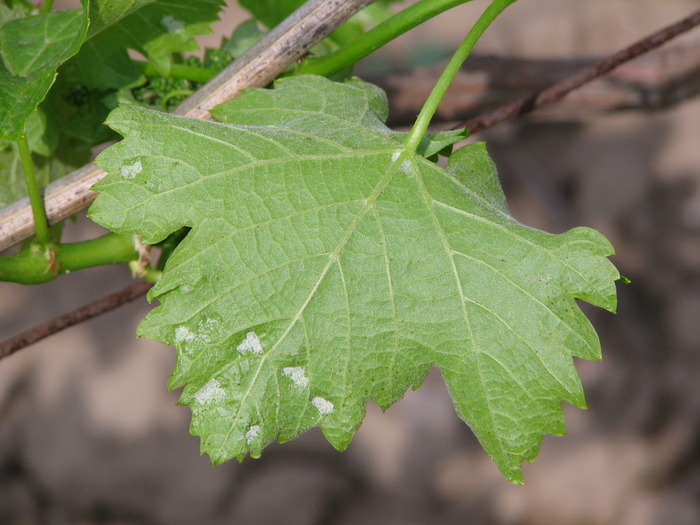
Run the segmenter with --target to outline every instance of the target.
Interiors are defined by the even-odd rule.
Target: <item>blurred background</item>
[[[632,284],[621,285],[618,315],[585,308],[603,340],[603,363],[577,361],[589,402],[589,411],[567,408],[567,438],[545,438],[538,460],[524,468],[526,485],[509,485],[455,414],[438,370],[431,372],[424,385],[384,413],[371,403],[364,423],[347,452],[338,454],[315,429],[290,444],[269,446],[261,458],[212,467],[207,457],[199,455],[199,439],[188,435],[189,408],[176,406],[179,392],[168,392],[165,384],[174,364],[174,349],[151,341],[134,339],[135,327],[150,307],[142,300],[57,335],[0,363],[0,525],[330,524],[335,525],[493,524],[498,525],[698,525],[700,514],[700,97],[691,97],[700,82],[700,30],[695,30],[557,106],[500,126],[475,138],[487,141],[500,172],[513,214],[525,224],[556,233],[582,224],[601,230],[618,249],[614,261]],[[615,51],[698,9],[696,0],[520,0],[496,22],[476,48],[479,54],[444,104],[439,117],[443,128],[555,79],[587,59]],[[394,42],[359,66],[357,75],[377,81],[389,91],[394,125],[408,125],[422,102],[422,82],[428,86],[486,3],[474,2],[448,12]],[[0,329],[1,339],[130,284],[127,267],[86,270],[36,288],[0,283]],[[233,6],[205,43],[215,45],[247,16]],[[81,220],[66,227],[66,240],[80,240],[100,233],[97,226]],[[680,78],[671,100],[666,87]]]

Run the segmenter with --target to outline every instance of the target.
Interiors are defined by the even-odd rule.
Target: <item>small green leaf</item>
[[[2,188],[0,191],[0,206],[3,207],[26,195],[26,186],[24,179],[20,156],[15,142],[0,141],[0,181],[2,181]]]
[[[271,440],[287,441],[318,425],[337,449],[346,448],[363,419],[368,399],[386,408],[421,383],[432,366],[440,367],[457,410],[510,480],[522,481],[521,462],[536,457],[544,434],[564,434],[562,401],[585,407],[584,395],[572,358],[600,359],[599,338],[576,304],[578,298],[614,311],[616,270],[606,257],[614,251],[603,235],[583,227],[556,236],[522,226],[509,215],[493,165],[481,143],[455,151],[445,169],[404,148],[385,124],[387,102],[380,89],[356,80],[341,85],[319,77],[301,76],[279,81],[275,90],[250,90],[213,111],[228,123],[196,121],[131,106],[114,110],[108,124],[126,138],[101,154],[97,161],[110,174],[94,188],[100,193],[89,213],[95,221],[115,231],[142,234],[145,242],[156,243],[183,227],[193,228],[168,260],[161,280],[150,293],[162,303],[142,322],[138,333],[177,346],[178,356],[170,387],[184,387],[181,402],[192,407],[192,429],[215,464],[248,454],[257,456]]]
[[[62,144],[58,143],[52,156],[45,156],[34,151],[32,156],[35,170],[35,175],[38,183],[41,187],[66,175],[90,161],[91,150],[81,143],[73,143],[65,138]],[[27,195],[27,189],[20,157],[16,142],[8,142],[0,141],[0,207],[6,206]],[[44,149],[45,145],[40,144],[38,150]]]
[[[265,34],[258,26],[256,20],[248,20],[236,27],[230,39],[225,40],[220,49],[230,52],[233,57],[237,58],[244,54],[249,49],[255,45]]]
[[[52,116],[46,113],[46,111],[40,106],[37,110],[32,113],[27,120],[25,128],[29,147],[31,151],[47,157],[52,155],[58,146],[59,134],[56,124]]]
[[[30,16],[35,9],[33,5],[26,0],[3,0],[0,4],[0,23],[29,16]]]
[[[250,12],[253,17],[261,22],[268,28],[273,28],[304,4],[306,0],[239,0],[239,4],[245,9]]]
[[[452,146],[456,143],[469,137],[469,131],[466,129],[461,129],[457,130],[452,130],[427,133],[421,141],[416,152],[427,158],[431,158],[439,154],[449,157],[452,151]],[[409,133],[395,133],[395,139],[403,144],[408,139]]]

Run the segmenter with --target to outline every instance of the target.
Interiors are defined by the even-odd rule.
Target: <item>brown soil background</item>
[[[0,363],[0,525],[298,524],[361,525],[467,524],[522,525],[696,525],[700,523],[700,103],[696,98],[666,112],[634,112],[541,119],[533,116],[483,134],[500,170],[514,215],[529,225],[557,233],[577,224],[595,227],[609,237],[618,250],[614,261],[633,284],[621,286],[619,315],[586,308],[603,341],[603,363],[578,362],[590,410],[567,409],[568,437],[545,439],[539,459],[525,467],[526,486],[518,488],[506,482],[455,413],[437,370],[430,374],[424,386],[383,414],[370,404],[365,421],[347,453],[336,453],[316,429],[290,444],[269,446],[262,458],[213,468],[198,452],[198,439],[188,435],[189,409],[175,406],[178,396],[164,386],[174,363],[174,350],[157,343],[133,338],[135,328],[150,306],[134,304],[59,334]],[[512,56],[561,58],[612,52],[697,9],[697,0],[521,0],[498,20],[479,45],[478,52]],[[0,333],[3,338],[129,284],[128,270],[100,268],[69,275],[37,288],[0,284]],[[477,1],[438,18],[388,46],[364,68],[374,74],[393,62],[427,61],[454,47],[485,3]],[[66,229],[69,241],[100,233],[97,227],[82,220]],[[217,29],[227,34],[242,16],[232,8]],[[685,39],[700,43],[697,30]]]

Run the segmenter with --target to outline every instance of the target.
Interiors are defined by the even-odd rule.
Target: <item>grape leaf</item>
[[[123,0],[119,2],[121,11],[114,13],[113,0],[92,0],[91,7],[101,16],[91,28],[89,36],[78,55],[66,64],[67,74],[79,77],[81,82],[92,88],[103,89],[117,89],[132,84],[140,77],[141,73],[129,56],[128,50],[134,50],[144,55],[162,76],[168,76],[170,67],[170,54],[175,53],[196,51],[200,48],[193,36],[211,33],[210,24],[218,19],[218,13],[224,4],[223,0],[165,0],[156,2],[152,0],[136,2]]]
[[[61,169],[62,161],[57,158],[49,160],[49,158],[56,154],[59,143],[59,133],[55,122],[50,112],[48,114],[41,105],[26,119],[25,130],[29,148],[32,153],[35,164],[35,175],[39,185],[43,186],[65,174],[66,170]],[[13,141],[6,141],[0,140],[0,207],[5,206],[27,195],[27,189],[17,143]],[[83,163],[70,167],[74,169],[82,165],[89,160],[89,154],[87,158],[82,158]],[[58,155],[66,153],[62,151]]]
[[[31,151],[35,170],[35,177],[40,187],[46,186],[50,182],[60,178],[89,162],[91,155],[90,148],[81,141],[76,141],[59,134],[51,114],[47,114],[42,103],[36,111],[29,116],[26,123],[26,133],[29,147]],[[26,182],[17,144],[13,141],[0,141],[0,207],[5,206],[27,195]]]
[[[31,15],[35,8],[36,7],[26,0],[3,0],[0,4],[0,23],[15,19],[27,17]]]
[[[4,21],[0,26],[0,139],[16,140],[21,138],[26,120],[44,98],[54,82],[57,68],[78,51],[86,35],[88,20],[84,11],[80,9],[69,11],[42,14]]]
[[[237,26],[233,32],[230,39],[223,39],[221,49],[230,52],[233,57],[237,58],[243,55],[246,51],[252,47],[265,36],[265,32],[260,29],[256,21],[251,19],[244,22]]]
[[[161,302],[140,325],[138,334],[177,346],[177,361],[169,387],[185,387],[180,401],[192,408],[192,433],[201,436],[201,448],[217,464],[234,457],[257,456],[271,440],[287,441],[318,425],[335,448],[346,449],[364,416],[366,402],[372,398],[384,409],[421,384],[430,367],[440,366],[456,408],[509,480],[522,481],[521,462],[536,457],[543,434],[564,434],[562,400],[583,408],[585,400],[572,357],[600,358],[599,338],[576,304],[578,298],[614,311],[616,270],[606,257],[613,249],[603,235],[583,227],[556,236],[521,225],[509,215],[493,166],[482,143],[456,150],[445,169],[404,148],[384,123],[388,103],[379,88],[356,80],[341,85],[313,75],[280,80],[274,90],[250,90],[213,111],[228,123],[196,121],[132,106],[115,109],[107,123],[125,139],[101,153],[97,162],[110,174],[94,188],[100,193],[89,213],[96,222],[113,230],[140,234],[147,243],[156,243],[183,226],[193,228],[173,254],[150,296]]]
[[[239,4],[250,13],[255,19],[261,21],[267,28],[273,28],[286,18],[297,9],[304,4],[305,0],[239,0]]]

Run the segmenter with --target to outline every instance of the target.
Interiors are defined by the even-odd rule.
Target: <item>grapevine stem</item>
[[[432,118],[451,83],[476,43],[497,16],[517,0],[494,0],[484,12],[471,29],[452,57],[427,99],[413,127],[403,149],[415,152],[426,132]]]
[[[13,255],[0,257],[0,281],[6,281],[24,284],[38,284],[50,281],[64,273],[89,267],[111,264],[127,263],[139,258],[133,235],[110,233],[96,239],[74,243],[58,244],[52,244],[48,257],[45,249],[41,246],[34,246]]]
[[[421,0],[381,23],[366,33],[336,51],[325,56],[307,59],[297,67],[293,74],[315,74],[323,76],[329,76],[342,70],[352,65],[400,35],[443,12],[458,5],[466,3],[473,0]]]
[[[33,216],[37,241],[44,246],[48,245],[50,238],[49,233],[48,222],[41,194],[37,184],[31,153],[26,135],[23,135],[18,141],[18,146]]]
[[[589,66],[583,68],[542,90],[469,120],[455,125],[452,129],[467,128],[471,134],[475,134],[495,126],[500,123],[515,118],[533,111],[541,106],[559,101],[569,93],[595,79],[604,75],[635,58],[657,48],[676,37],[700,25],[700,9],[692,13],[678,22],[668,26],[616,52]]]
[[[54,1],[55,0],[44,0],[44,1],[40,9],[40,13],[47,13],[51,11],[53,7]]]

